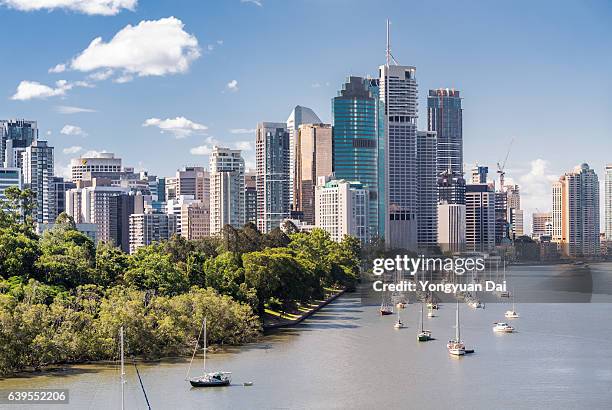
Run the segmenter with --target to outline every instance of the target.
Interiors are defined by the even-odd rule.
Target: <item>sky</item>
[[[506,180],[520,184],[528,229],[531,212],[551,210],[551,181],[585,161],[603,178],[604,165],[612,162],[612,2],[604,1],[484,1],[236,0],[191,0],[169,1],[131,0],[0,0],[0,118],[37,119],[41,136],[55,146],[56,174],[66,174],[70,158],[94,151],[110,151],[123,158],[124,165],[165,177],[186,165],[206,165],[213,144],[242,149],[248,166],[254,167],[254,129],[259,121],[285,122],[295,104],[312,108],[324,122],[331,122],[331,101],[348,75],[375,75],[385,58],[385,20],[391,19],[391,50],[399,64],[416,66],[419,89],[419,127],[426,129],[426,95],[429,88],[449,87],[462,91],[464,113],[464,155],[467,171],[475,163],[489,166],[493,174],[496,162],[504,160],[510,141],[514,140],[506,167]]]

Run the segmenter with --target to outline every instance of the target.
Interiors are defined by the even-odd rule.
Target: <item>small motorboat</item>
[[[251,381],[247,382],[245,382],[244,381],[243,386],[253,386],[253,382]]]
[[[494,328],[493,326],[493,330],[494,332],[505,333],[510,333],[514,332],[514,328],[508,324],[504,322],[496,322]]]

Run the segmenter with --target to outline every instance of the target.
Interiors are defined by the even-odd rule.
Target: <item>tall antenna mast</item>
[[[390,22],[388,18],[386,21],[386,65],[389,66],[390,64],[391,55],[390,48]]]

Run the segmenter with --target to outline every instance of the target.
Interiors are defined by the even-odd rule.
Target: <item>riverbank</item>
[[[263,318],[263,329],[264,333],[276,329],[297,325],[327,305],[346,292],[346,288],[340,289],[326,288],[326,297],[321,300],[315,300],[311,303],[300,305],[295,310],[284,312],[280,312],[269,309],[265,309],[265,314]]]

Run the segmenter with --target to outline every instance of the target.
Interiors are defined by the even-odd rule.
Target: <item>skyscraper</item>
[[[571,257],[588,256],[597,256],[600,252],[600,221],[599,198],[599,185],[598,178],[594,170],[589,168],[588,164],[583,163],[570,172],[563,175],[553,185],[553,240],[560,243],[563,254]]]
[[[465,250],[466,240],[466,205],[462,204],[450,204],[443,202],[438,205],[438,242],[442,251],[460,252]]]
[[[257,174],[253,172],[248,172],[245,176],[245,223],[249,222],[257,224]]]
[[[437,132],[438,140],[438,175],[449,170],[455,174],[463,175],[463,149],[462,126],[462,104],[459,90],[439,88],[441,89],[430,89],[428,95],[428,130]]]
[[[294,193],[295,176],[297,163],[296,150],[297,150],[296,143],[298,135],[299,126],[303,124],[317,124],[322,122],[313,110],[309,108],[297,105],[292,111],[286,122],[287,128],[289,135],[289,187],[290,191],[289,196],[290,205],[295,206]]]
[[[466,211],[466,243],[468,250],[486,252],[492,250],[495,246],[495,194],[487,184],[466,185],[465,203]]]
[[[552,217],[551,212],[537,212],[532,214],[532,238],[538,239],[542,236],[552,236]]]
[[[605,204],[605,232],[607,241],[612,241],[612,164],[608,164],[605,169],[605,198],[604,196]]]
[[[116,158],[113,153],[103,152],[94,156],[75,158],[71,160],[71,178],[73,183],[82,180],[85,173],[118,173],[122,171],[122,162],[121,158]],[[94,177],[101,176],[93,174]]]
[[[428,131],[418,131],[417,136],[417,172],[418,180],[417,184],[418,224],[417,239],[419,248],[431,248],[437,245],[438,241],[438,211],[437,206],[438,202],[437,183],[437,141],[436,132]]]
[[[336,178],[351,181],[359,181],[366,187],[370,195],[369,204],[369,233],[370,237],[381,234],[378,205],[380,192],[378,171],[379,165],[378,159],[377,104],[377,95],[373,95],[370,85],[370,81],[361,77],[350,76],[332,101],[333,131],[333,170]]]
[[[245,164],[240,150],[235,150],[215,146],[210,157],[210,233],[214,235],[220,232],[226,224],[238,228],[245,224]]]
[[[480,166],[476,165],[471,171],[471,184],[485,184],[487,183],[488,171],[488,167],[484,166]]]
[[[0,201],[6,198],[4,194],[5,190],[10,187],[16,187],[20,189],[22,188],[22,183],[21,168],[6,168],[0,167]]]
[[[417,235],[417,173],[416,160],[417,106],[418,102],[417,97],[416,68],[412,66],[391,65],[388,58],[387,64],[379,66],[379,75],[380,87],[379,98],[384,109],[385,151],[385,201],[387,212],[385,223],[385,241],[388,247],[406,249],[416,249]]]
[[[281,222],[290,215],[289,192],[289,135],[285,123],[262,122],[257,125],[256,142],[257,193],[258,197],[257,210],[258,214],[257,223],[258,229],[263,233],[267,233],[280,226]]]
[[[37,121],[21,120],[0,120],[0,167],[4,166],[9,167],[19,167],[22,165],[15,163],[15,159],[20,159],[20,155],[15,156],[12,150],[22,151],[33,143],[38,137]],[[9,158],[6,157],[8,147],[8,154]]]
[[[314,224],[315,218],[314,190],[319,176],[332,176],[332,127],[328,124],[302,124],[299,128],[295,146],[296,154],[296,167],[294,187],[294,205],[293,209],[303,215],[303,221],[310,225]]]
[[[142,213],[140,214],[134,214],[130,216],[129,226],[130,230],[130,253],[135,253],[138,248],[149,245],[155,242],[168,239],[174,235],[176,230],[176,215],[172,215],[157,213],[146,214]]]
[[[54,210],[49,207],[53,203],[51,195],[51,185],[54,174],[54,148],[48,145],[46,141],[38,140],[34,140],[31,145],[26,148],[23,154],[22,168],[24,184],[34,192],[36,196],[35,201],[34,220],[39,223],[51,223],[55,221]]]
[[[210,200],[210,177],[209,172],[202,167],[197,167],[193,166],[184,168],[176,172],[176,196],[192,195],[194,199],[201,201],[208,205]]]

